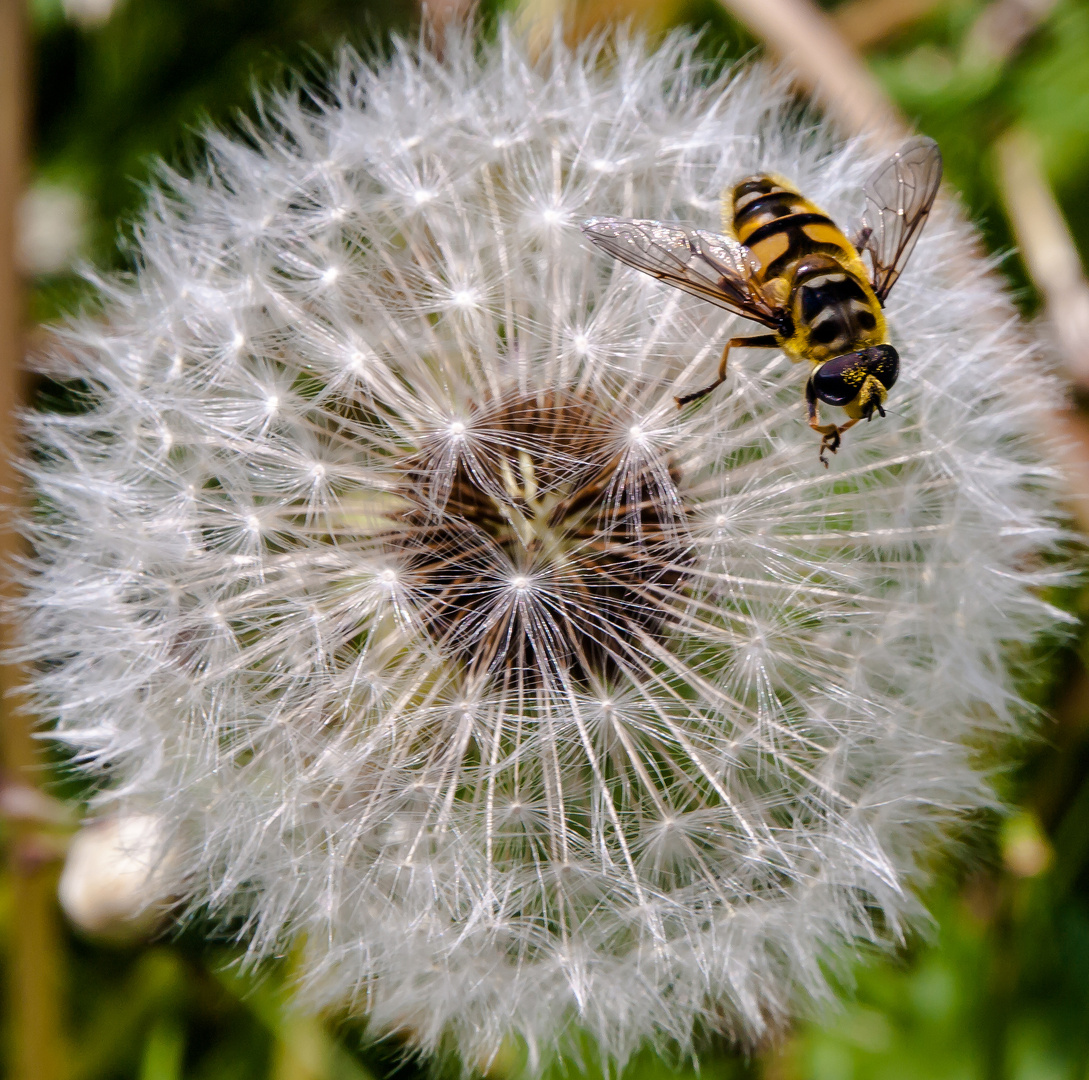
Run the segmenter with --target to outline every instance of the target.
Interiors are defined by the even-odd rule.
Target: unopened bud
[[[150,936],[162,919],[168,899],[166,895],[162,830],[158,819],[150,815],[135,814],[113,817],[85,826],[72,841],[58,887],[60,905],[74,925],[85,932],[119,941],[134,941]]]

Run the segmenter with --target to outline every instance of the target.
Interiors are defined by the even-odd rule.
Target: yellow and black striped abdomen
[[[854,246],[824,212],[781,179],[770,175],[748,177],[734,187],[724,206],[724,223],[740,242],[750,249],[760,264],[757,279],[775,293],[775,278],[790,282],[795,265],[808,255],[828,255],[852,274],[865,275],[865,269]]]
[[[790,331],[778,335],[780,345],[792,359],[823,363],[827,358],[885,342],[886,327],[881,305],[874,293],[866,269],[856,249],[834,222],[819,208],[778,177],[763,175],[747,178],[736,185],[724,203],[724,225],[760,262],[752,277],[766,298],[789,314]]]

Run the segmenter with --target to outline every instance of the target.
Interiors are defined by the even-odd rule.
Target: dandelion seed
[[[932,221],[887,307],[901,368],[896,413],[851,439],[828,472],[817,467],[791,364],[746,357],[705,407],[679,415],[672,395],[710,370],[741,321],[618,267],[586,247],[574,222],[595,214],[690,218],[734,178],[761,169],[786,174],[843,223],[874,160],[815,125],[799,131],[789,88],[758,67],[707,81],[689,39],[675,36],[656,52],[622,39],[613,54],[557,50],[537,69],[505,24],[491,47],[448,32],[442,61],[407,49],[376,70],[346,52],[326,91],[265,106],[276,123],[243,143],[210,134],[207,172],[154,198],[140,230],[140,274],[108,285],[104,314],[74,324],[50,370],[91,384],[85,412],[28,415],[38,510],[26,526],[38,558],[27,578],[25,658],[39,662],[32,692],[80,768],[100,777],[103,813],[160,808],[166,891],[243,926],[254,962],[306,939],[302,976],[315,1004],[348,1006],[427,1049],[450,1044],[478,1063],[518,1040],[539,1069],[579,1024],[618,1062],[646,1041],[690,1048],[695,1030],[714,1028],[751,1047],[829,991],[823,962],[860,942],[895,943],[919,910],[911,888],[945,828],[992,797],[967,747],[1016,723],[1018,707],[1001,660],[1058,618],[1037,598],[1042,554],[1057,540],[1049,467],[1033,433],[1050,385],[1031,362],[1008,302],[982,266],[952,281],[947,268],[973,246],[958,221]]]

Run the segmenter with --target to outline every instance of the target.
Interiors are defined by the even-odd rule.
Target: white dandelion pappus
[[[275,98],[248,139],[208,135],[208,167],[191,177],[165,176],[138,231],[139,272],[101,282],[104,310],[71,325],[50,373],[86,384],[83,411],[28,416],[39,510],[28,526],[38,559],[27,579],[27,657],[40,661],[33,691],[81,769],[100,777],[99,811],[161,814],[175,893],[241,927],[255,961],[305,937],[304,979],[315,1003],[349,1007],[427,1049],[450,1044],[477,1063],[519,1039],[540,1067],[577,1024],[620,1062],[645,1040],[690,1047],[695,1029],[718,1029],[751,1047],[828,990],[824,965],[863,942],[896,942],[920,908],[911,890],[943,829],[992,798],[968,746],[1016,724],[1018,705],[1002,658],[1058,619],[1035,594],[1059,530],[1050,509],[1051,472],[1031,434],[1050,393],[1005,299],[985,269],[954,282],[942,268],[972,242],[963,224],[932,220],[887,309],[903,370],[889,418],[859,428],[827,473],[818,466],[800,400],[801,377],[781,355],[746,354],[705,407],[680,416],[672,395],[707,378],[736,319],[611,263],[584,243],[577,224],[594,213],[713,222],[718,192],[746,172],[779,171],[846,225],[875,159],[817,126],[799,127],[783,82],[757,66],[707,81],[689,38],[554,54],[537,68],[504,26],[494,46],[450,36],[443,61],[403,48],[374,68],[345,53],[324,96]]]

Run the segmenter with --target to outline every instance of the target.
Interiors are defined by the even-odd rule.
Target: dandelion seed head
[[[254,963],[305,939],[302,978],[315,1004],[351,1008],[424,1048],[455,1046],[469,1062],[486,1062],[513,1038],[540,1069],[579,1025],[617,1062],[648,1041],[690,1049],[695,1031],[714,1028],[752,1047],[829,992],[826,963],[861,943],[895,944],[921,911],[912,891],[944,830],[992,798],[968,747],[1017,724],[1018,704],[1001,658],[1056,622],[1037,592],[1060,531],[1052,510],[1053,472],[1034,433],[1051,392],[1009,303],[983,266],[950,270],[973,247],[968,228],[936,212],[886,309],[903,370],[888,418],[855,428],[826,473],[804,416],[803,374],[780,356],[741,352],[725,385],[699,408],[678,413],[673,396],[708,380],[726,339],[749,324],[613,263],[585,245],[576,223],[602,213],[717,223],[719,191],[733,179],[763,169],[784,174],[848,229],[875,157],[814,124],[800,132],[789,87],[758,66],[708,79],[689,38],[553,54],[537,67],[506,23],[487,47],[450,31],[441,61],[400,44],[388,65],[372,68],[346,51],[323,93],[266,104],[275,123],[245,142],[209,132],[207,171],[154,192],[139,231],[140,274],[103,283],[103,313],[72,324],[49,372],[86,382],[84,412],[27,415],[38,509],[25,525],[38,557],[27,578],[25,659],[39,663],[31,689],[56,738],[100,784],[101,812],[161,813],[172,894],[241,927]]]

